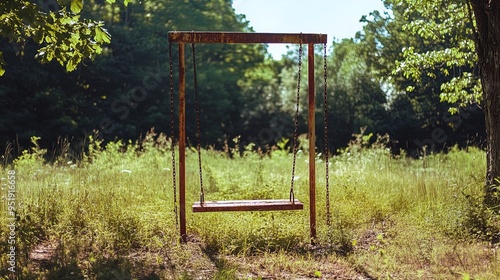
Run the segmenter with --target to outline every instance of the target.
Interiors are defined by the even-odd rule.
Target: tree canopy
[[[3,18],[1,32],[2,76],[0,80],[0,110],[5,113],[0,120],[0,143],[18,142],[21,147],[28,145],[31,135],[41,136],[43,144],[48,146],[62,136],[81,144],[95,129],[104,140],[135,139],[153,128],[161,132],[169,131],[169,73],[167,32],[173,30],[200,30],[254,32],[244,15],[236,14],[230,0],[203,1],[160,0],[156,1],[52,0],[39,1],[15,0],[0,3]],[[480,106],[476,48],[471,39],[470,21],[462,21],[456,26],[449,20],[469,19],[468,8],[458,1],[433,1],[444,7],[443,15],[430,15],[423,5],[409,1],[385,0],[387,11],[376,11],[360,17],[365,24],[356,37],[337,41],[327,48],[328,76],[327,84],[330,145],[333,150],[342,149],[362,127],[366,134],[390,134],[391,146],[396,153],[401,149],[413,156],[420,156],[424,149],[438,151],[456,145],[482,144],[485,138],[484,119]],[[239,146],[253,143],[265,150],[292,136],[298,61],[297,45],[278,61],[271,58],[264,45],[198,44],[196,49],[203,145],[220,148],[239,137]],[[191,46],[187,46],[187,132],[190,143],[194,143],[196,132],[195,121]],[[322,84],[323,50],[316,51],[317,85]],[[299,134],[307,131],[307,111],[300,109]],[[322,88],[317,86],[317,119],[322,120]],[[173,72],[177,81],[177,54],[174,47]],[[317,134],[322,135],[323,123],[317,121]],[[302,95],[300,108],[304,108],[308,100]],[[450,107],[455,108],[455,116],[448,111]],[[303,83],[302,93],[306,93],[307,84]],[[309,63],[305,55],[302,63]],[[74,149],[84,149],[74,144]]]
[[[498,66],[500,62],[500,48],[498,42],[500,35],[500,4],[495,1],[473,0],[464,1],[448,0],[428,0],[424,1],[402,0],[396,3],[409,6],[404,14],[407,18],[415,14],[426,20],[410,20],[403,26],[404,30],[408,31],[430,41],[436,45],[435,49],[426,52],[410,47],[403,50],[404,60],[400,61],[396,70],[402,72],[407,77],[419,82],[418,78],[424,71],[430,78],[436,78],[431,70],[437,70],[447,76],[447,80],[441,83],[441,99],[461,107],[471,104],[479,104],[483,109],[485,117],[487,162],[486,187],[486,201],[495,204],[500,204],[497,185],[500,179],[500,131],[497,124],[500,117],[500,71]]]
[[[101,54],[103,44],[110,44],[110,35],[104,27],[104,22],[82,18],[81,13],[83,6],[83,0],[40,0],[36,1],[24,0],[10,0],[0,2],[0,36],[4,44],[8,43],[15,49],[17,54],[23,56],[26,45],[30,39],[39,46],[34,57],[44,63],[56,60],[69,71],[75,70],[76,66],[87,59],[93,60],[97,54]],[[3,52],[0,52],[0,76],[4,74],[6,63],[3,57]],[[130,0],[124,0],[125,6]],[[110,3],[115,0],[106,0]]]

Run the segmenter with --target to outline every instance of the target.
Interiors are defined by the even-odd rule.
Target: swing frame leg
[[[315,145],[316,141],[315,136],[315,92],[314,69],[314,44],[309,42],[308,47],[308,126],[309,148],[309,186],[310,208],[310,240],[312,245],[315,245],[316,239],[316,185],[315,164],[316,158]]]
[[[181,42],[178,45],[179,49],[179,146],[179,201],[180,209],[179,213],[180,229],[180,240],[183,244],[187,242],[186,224],[186,207],[185,194],[186,176],[185,178],[186,170],[185,154],[186,140],[186,133],[185,124],[186,124],[185,107],[185,44]]]

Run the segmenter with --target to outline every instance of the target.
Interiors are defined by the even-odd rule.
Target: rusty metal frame
[[[314,243],[316,239],[316,189],[315,166],[315,100],[314,67],[314,44],[325,44],[327,41],[327,34],[281,33],[253,33],[231,32],[206,32],[184,31],[172,31],[168,33],[168,38],[170,42],[178,42],[179,52],[179,139],[178,143],[179,151],[179,209],[180,230],[181,242],[187,242],[186,223],[185,187],[186,181],[185,151],[186,145],[185,76],[185,44],[188,43],[263,43],[308,44],[308,126],[309,148],[309,186],[310,208],[310,235],[311,243]]]

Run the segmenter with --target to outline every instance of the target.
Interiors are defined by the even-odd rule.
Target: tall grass
[[[419,159],[391,155],[382,144],[367,148],[364,143],[353,142],[347,150],[329,160],[332,226],[326,227],[324,158],[317,156],[317,184],[318,238],[316,247],[309,247],[308,155],[299,152],[295,182],[295,196],[305,203],[304,211],[220,213],[193,213],[187,210],[187,223],[190,243],[201,244],[203,253],[211,259],[216,258],[213,277],[229,274],[235,279],[234,267],[221,265],[220,256],[246,257],[273,254],[339,256],[360,273],[377,277],[413,278],[420,277],[448,277],[450,272],[487,278],[500,272],[499,259],[495,251],[490,254],[483,252],[486,242],[493,242],[500,229],[497,214],[481,205],[483,177],[485,173],[485,153],[472,147],[466,151],[455,149],[446,154],[427,155]],[[179,243],[173,203],[171,143],[165,136],[151,133],[140,141],[125,143],[118,141],[105,144],[91,137],[87,154],[79,162],[63,153],[51,163],[44,161],[47,152],[36,145],[37,139],[33,138],[33,148],[15,160],[12,166],[2,166],[2,177],[10,169],[16,169],[19,210],[18,248],[20,252],[18,262],[20,278],[73,276],[105,279],[109,274],[136,277],[154,274],[166,279],[195,278],[196,270],[207,265],[201,261],[195,261],[199,256]],[[283,147],[264,156],[248,147],[246,151],[226,153],[209,149],[203,151],[203,176],[207,200],[288,198],[292,157]],[[196,151],[187,150],[187,206],[199,199],[199,183]],[[31,252],[41,244],[52,244],[55,249],[49,263],[33,267]],[[6,263],[7,244],[4,238],[0,243],[1,262]],[[3,226],[0,230],[5,237],[7,229]],[[0,274],[9,275],[3,266]],[[1,211],[2,219],[6,218],[6,211]],[[291,271],[301,271],[295,266]]]

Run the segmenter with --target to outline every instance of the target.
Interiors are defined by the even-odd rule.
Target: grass
[[[369,148],[361,142],[355,142],[339,155],[329,159],[332,226],[326,227],[324,158],[317,156],[317,198],[318,240],[314,247],[309,242],[308,156],[300,152],[297,161],[295,196],[305,203],[304,211],[277,212],[195,213],[187,210],[188,244],[180,244],[174,211],[170,141],[164,136],[151,133],[137,143],[112,142],[106,145],[95,139],[90,139],[90,146],[83,160],[75,161],[68,152],[52,158],[50,163],[46,163],[47,152],[36,145],[36,137],[32,149],[1,169],[2,179],[12,169],[16,171],[16,198],[18,222],[16,241],[17,279],[293,279],[297,278],[392,279],[496,279],[500,273],[500,257],[498,251],[500,224],[498,213],[482,204],[482,187],[485,170],[485,153],[472,147],[467,150],[452,149],[449,153],[430,155],[417,159],[391,155],[382,145],[376,144]],[[276,148],[270,155],[263,155],[247,147],[240,157],[237,150],[222,152],[209,149],[203,151],[203,175],[207,200],[288,198],[292,158],[284,147]],[[187,205],[199,199],[199,184],[196,152],[189,150],[187,154]],[[7,263],[9,229],[4,225],[0,230],[0,262]],[[14,277],[5,266],[1,266],[0,277]],[[7,219],[8,211],[2,211],[2,220]],[[60,151],[71,151],[66,145]]]

